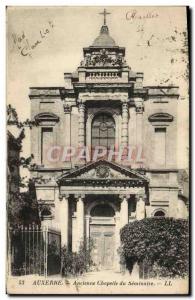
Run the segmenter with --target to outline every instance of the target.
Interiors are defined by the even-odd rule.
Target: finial
[[[98,14],[105,16],[104,17],[104,25],[106,25],[106,15],[112,14],[108,12],[107,12],[105,8],[104,11]]]

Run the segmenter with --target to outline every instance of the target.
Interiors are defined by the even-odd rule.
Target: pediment
[[[45,112],[43,113],[39,113],[39,114],[35,116],[35,120],[38,122],[44,122],[46,121],[57,122],[59,121],[59,117],[53,113],[49,112]]]
[[[149,117],[149,121],[152,122],[172,122],[174,118],[173,117],[173,116],[167,113],[156,113],[154,114]]]
[[[110,180],[114,179],[119,180],[131,180],[146,181],[147,183],[148,179],[145,176],[134,170],[125,167],[113,162],[111,162],[104,160],[98,160],[98,161],[90,163],[82,167],[73,170],[62,175],[61,176],[58,180],[58,182],[60,182],[72,179],[89,180],[95,179],[96,180]]]

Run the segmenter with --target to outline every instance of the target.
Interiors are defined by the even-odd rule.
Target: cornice
[[[40,97],[49,98],[61,98],[60,92],[60,88],[58,87],[31,87],[30,90],[29,98],[31,99],[36,98],[42,98]]]
[[[73,86],[77,89],[84,89],[89,88],[87,89],[96,88],[96,89],[101,88],[131,88],[132,86],[132,84],[130,83],[115,82],[113,83],[114,82],[98,83],[91,83],[85,82],[81,83],[77,82],[79,83],[73,83]]]
[[[99,179],[93,178],[95,179],[81,178],[68,178],[66,179],[62,179],[59,181],[58,182],[59,186],[88,186],[86,185],[102,186],[129,187],[143,187],[148,183],[140,179],[135,178],[119,179],[120,178],[113,179],[103,178]]]

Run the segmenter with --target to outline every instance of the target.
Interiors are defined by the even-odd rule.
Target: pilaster
[[[136,195],[137,204],[136,205],[136,219],[139,220],[144,219],[145,217],[145,195],[143,194],[140,194]]]
[[[79,248],[81,244],[84,240],[84,195],[75,195],[76,201],[76,208],[77,224],[76,241],[76,251],[79,251]]]
[[[79,115],[79,120],[78,137],[79,155],[81,158],[84,154],[85,142],[85,104],[83,103],[79,103],[79,109],[78,107]],[[85,164],[85,160],[83,157],[82,159],[80,158],[78,162],[78,165],[82,165]]]
[[[64,195],[60,197],[60,219],[61,237],[61,245],[64,246],[68,247],[68,234],[69,216],[69,205],[68,198],[69,200],[69,195]]]
[[[128,200],[129,196],[127,195],[122,195],[120,196],[121,202],[120,217],[120,226],[121,228],[127,224],[128,224]]]
[[[65,133],[65,147],[69,148],[71,145],[71,106],[67,104],[65,105],[64,106],[65,122],[64,127],[66,132]],[[71,159],[69,158],[65,161],[64,162],[67,167],[70,167],[71,165],[71,161],[70,161]]]
[[[78,140],[79,142],[79,147],[81,148],[85,146],[85,104],[83,103],[79,103],[79,134],[78,132],[79,136]]]
[[[128,104],[126,103],[122,103],[122,136],[121,140],[122,144],[123,147],[127,147],[128,145],[128,114],[129,116],[128,109]]]
[[[136,99],[139,100],[135,102],[136,106],[135,108],[136,112],[136,141],[137,147],[142,146],[143,146],[143,116],[144,108],[142,99]]]

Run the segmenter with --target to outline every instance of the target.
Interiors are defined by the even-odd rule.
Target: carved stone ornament
[[[86,53],[85,60],[81,62],[81,65],[84,66],[88,67],[95,66],[116,66],[121,67],[126,65],[126,63],[123,56],[120,54],[116,54],[114,58],[112,57],[114,56],[109,55],[109,52],[102,48],[98,54],[87,54]]]
[[[103,166],[98,166],[96,169],[96,176],[100,178],[105,178],[109,177],[110,171],[109,167],[105,166],[101,165]]]
[[[64,106],[64,112],[65,114],[69,114],[71,111],[71,106],[67,104],[64,104],[63,108]]]
[[[143,113],[144,111],[144,107],[143,103],[140,103],[136,105],[136,113]]]

